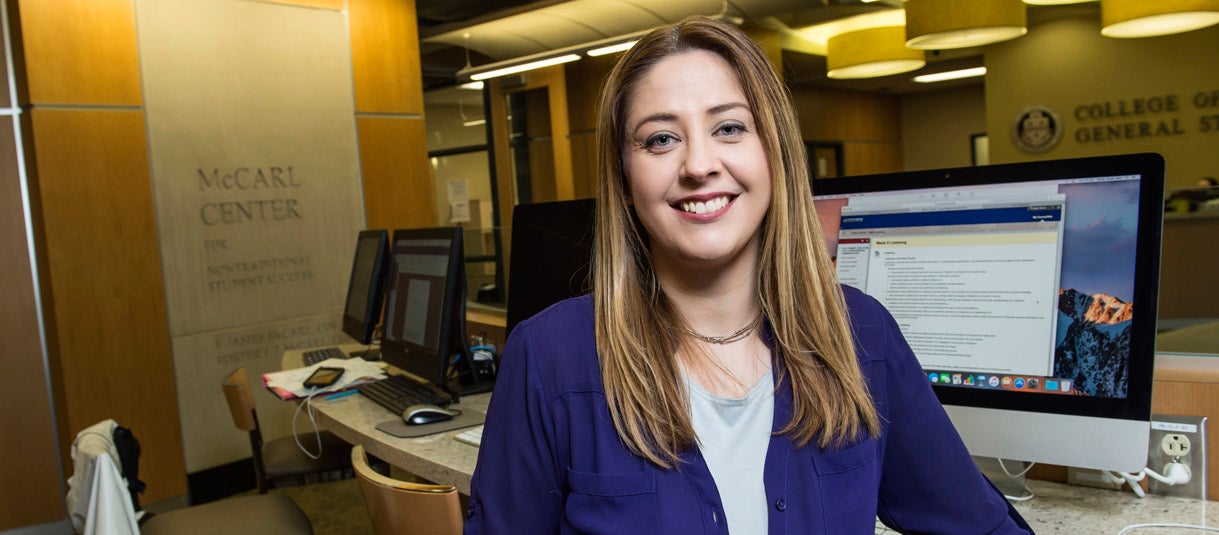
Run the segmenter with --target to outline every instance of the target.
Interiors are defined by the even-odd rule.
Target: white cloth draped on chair
[[[76,532],[87,535],[104,534],[139,534],[139,528],[127,484],[121,474],[120,459],[113,438],[113,434],[118,425],[113,419],[108,419],[87,428],[78,433],[70,450],[74,466],[72,475],[68,480],[69,489],[66,499],[70,519]]]

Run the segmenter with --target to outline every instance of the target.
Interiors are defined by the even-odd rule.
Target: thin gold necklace
[[[726,336],[706,336],[684,327],[680,329],[688,334],[708,343],[722,345],[732,343],[743,339],[747,337],[760,325],[762,317],[760,313],[752,322],[738,330]]]

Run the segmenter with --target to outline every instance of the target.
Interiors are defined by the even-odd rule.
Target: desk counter
[[[1014,503],[1015,507],[1038,534],[1116,534],[1124,527],[1135,524],[1154,523],[1188,524],[1219,528],[1219,502],[1203,501],[1185,498],[1149,495],[1141,499],[1127,489],[1120,491],[1091,488],[1029,479],[1028,485],[1037,497],[1030,500]],[[1195,532],[1180,530],[1172,531],[1146,529],[1132,531],[1130,535],[1138,535]]]
[[[1148,523],[1168,523],[1202,525],[1219,529],[1219,502],[1151,495],[1141,499],[1128,490],[1118,491],[1090,488],[1030,479],[1029,487],[1036,495],[1034,499],[1015,503],[1016,507],[1038,534],[1115,534],[1128,525]],[[323,426],[350,443],[362,445],[372,454],[408,472],[433,482],[454,485],[463,495],[468,495],[477,457],[477,449],[454,439],[461,429],[415,438],[398,438],[376,429],[377,425],[395,418],[390,412],[363,396],[353,395],[330,401],[315,399],[314,407]],[[491,394],[478,394],[462,398],[460,407],[486,411]],[[301,365],[300,351],[288,351],[282,360],[285,368]],[[1167,533],[1162,530],[1137,530],[1132,533]]]
[[[323,396],[314,397],[313,405],[321,426],[348,442],[362,445],[368,453],[410,473],[436,483],[454,485],[464,495],[469,495],[471,479],[477,458],[477,448],[457,441],[454,437],[463,430],[454,430],[413,438],[400,438],[376,429],[376,425],[401,418],[368,398],[358,394],[325,401]],[[454,408],[466,408],[485,412],[490,398],[489,393],[464,396]],[[303,366],[302,350],[289,350],[284,353],[281,360],[282,370]],[[349,354],[354,351],[366,349],[364,345],[344,345],[339,348]]]
[[[353,395],[330,401],[315,401],[314,405],[321,425],[348,442],[362,445],[369,453],[412,474],[437,483],[454,485],[464,495],[469,495],[471,479],[477,459],[477,448],[457,441],[454,437],[464,429],[448,431],[414,438],[399,438],[376,429],[377,425],[397,418],[386,409],[361,395]],[[485,411],[491,394],[477,394],[462,398],[459,407]]]

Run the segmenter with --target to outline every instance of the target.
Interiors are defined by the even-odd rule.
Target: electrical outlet
[[[1148,468],[1166,476],[1168,472],[1187,472],[1191,475],[1189,483],[1181,485],[1171,485],[1149,478],[1148,491],[1155,494],[1187,497],[1205,500],[1207,496],[1206,425],[1206,417],[1164,415],[1152,415]],[[1173,465],[1174,461],[1188,468]]]
[[[1191,448],[1191,442],[1188,436],[1180,433],[1170,433],[1162,436],[1160,443],[1160,448],[1162,452],[1170,457],[1181,458],[1189,455]]]

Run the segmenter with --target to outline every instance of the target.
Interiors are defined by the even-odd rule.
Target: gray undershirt
[[[685,380],[690,394],[692,424],[700,442],[700,450],[715,481],[728,522],[729,532],[741,534],[764,533],[768,532],[768,514],[763,475],[773,418],[773,376],[768,370],[743,398],[736,399],[718,396],[705,390],[686,376]]]

